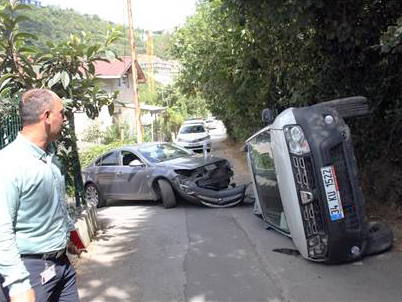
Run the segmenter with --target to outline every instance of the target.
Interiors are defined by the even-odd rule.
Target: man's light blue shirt
[[[20,254],[40,254],[55,251],[66,248],[69,232],[73,228],[73,224],[67,213],[64,178],[61,173],[55,154],[55,150],[50,146],[46,152],[31,142],[20,133],[15,141],[0,151],[0,273],[5,278],[4,286],[9,286],[10,296],[30,289],[29,274],[20,258]]]

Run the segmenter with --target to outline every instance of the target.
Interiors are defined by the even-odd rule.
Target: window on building
[[[124,76],[118,79],[118,87],[127,88],[129,88],[129,80],[127,76]]]

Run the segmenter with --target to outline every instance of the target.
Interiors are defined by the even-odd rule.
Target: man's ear
[[[45,122],[49,122],[50,121],[49,118],[50,118],[51,110],[45,110],[42,114],[43,119]]]

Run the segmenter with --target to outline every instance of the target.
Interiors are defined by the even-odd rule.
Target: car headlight
[[[297,125],[292,125],[284,128],[285,136],[289,148],[289,152],[293,154],[300,155],[305,154],[310,152],[309,144],[308,143],[306,139],[303,131],[301,127]]]

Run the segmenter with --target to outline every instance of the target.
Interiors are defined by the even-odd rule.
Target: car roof
[[[203,124],[204,122],[204,120],[202,119],[192,119],[190,120],[185,120],[183,123],[183,125],[188,124]]]
[[[126,149],[137,150],[143,147],[156,145],[165,144],[172,144],[169,142],[144,142],[142,143],[130,145],[127,145],[112,149],[115,150],[121,150]]]
[[[183,124],[180,128],[180,129],[184,128],[198,126],[202,126],[206,131],[206,125],[203,123],[195,123],[191,124]]]

